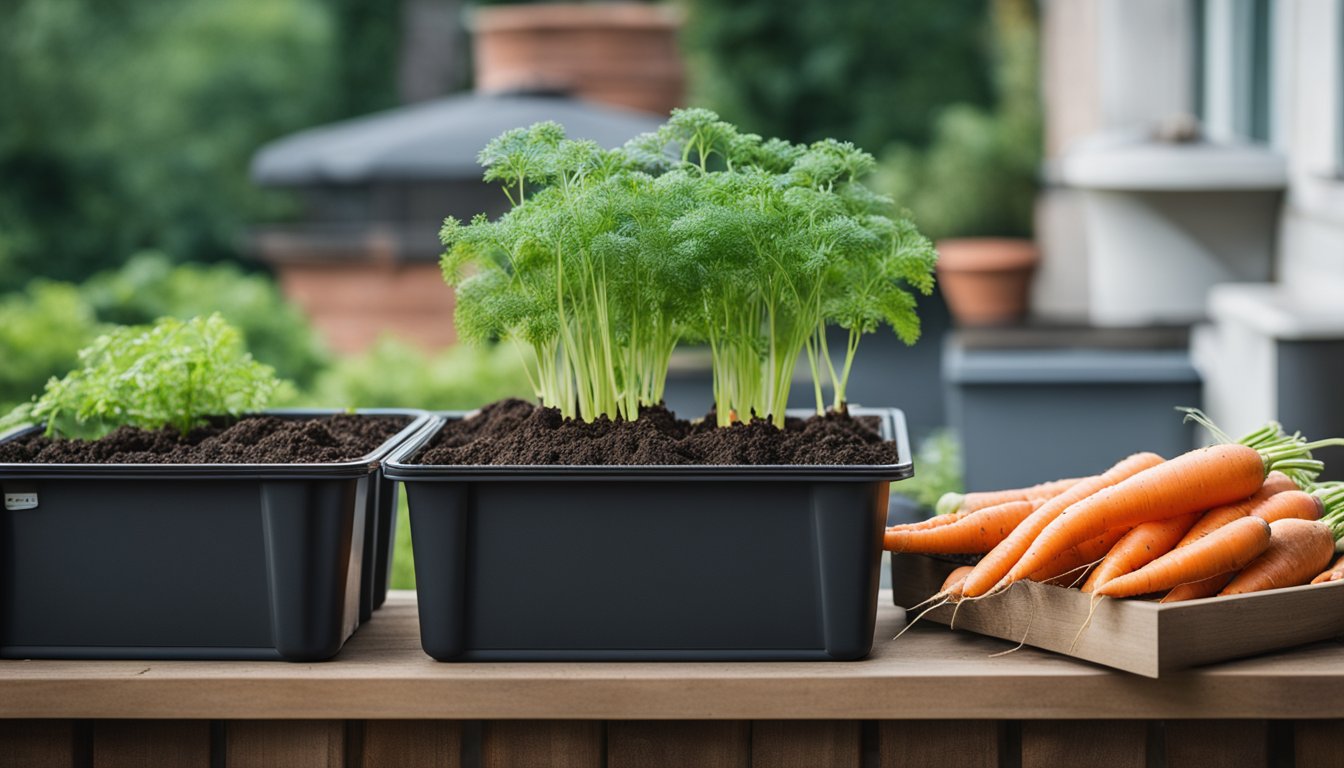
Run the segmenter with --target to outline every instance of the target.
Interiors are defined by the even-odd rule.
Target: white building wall
[[[1344,313],[1344,157],[1340,157],[1344,112],[1344,3],[1340,0],[1280,0],[1279,21],[1288,29],[1275,50],[1275,63],[1282,75],[1274,82],[1285,103],[1281,127],[1286,138],[1284,149],[1289,161],[1290,184],[1284,211],[1278,259],[1281,283],[1295,298],[1314,310]]]

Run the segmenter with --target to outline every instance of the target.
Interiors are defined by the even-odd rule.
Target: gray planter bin
[[[407,416],[408,425],[376,450],[356,460],[341,463],[234,465],[0,464],[0,482],[6,502],[0,526],[0,658],[263,659],[315,662],[335,655],[360,622],[361,613],[381,602],[377,572],[387,564],[378,536],[386,518],[379,463],[393,449],[428,426],[427,412],[372,408],[358,413]],[[282,417],[305,418],[337,412],[312,410],[274,412]]]
[[[948,337],[943,357],[950,420],[962,443],[966,488],[975,491],[1018,487],[1052,479],[1097,474],[1131,453],[1149,450],[1170,458],[1194,447],[1194,428],[1184,424],[1175,406],[1200,406],[1202,385],[1189,357],[1186,329],[1152,329],[1141,331],[1053,328],[1022,328],[956,332]]]
[[[884,438],[896,441],[902,463],[880,466],[432,466],[409,463],[438,430],[431,427],[396,451],[384,465],[388,477],[406,483],[410,507],[422,645],[430,656],[441,661],[500,660],[845,660],[866,657],[872,645],[889,483],[913,475],[903,414],[896,409],[854,409],[854,413],[880,416]]]

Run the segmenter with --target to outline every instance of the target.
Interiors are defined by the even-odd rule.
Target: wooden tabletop
[[[1344,718],[1344,642],[1331,642],[1151,680],[1026,648],[991,659],[1012,644],[931,625],[920,625],[893,642],[905,614],[882,592],[873,654],[862,662],[657,663],[437,663],[424,654],[419,645],[414,593],[393,593],[375,617],[352,637],[336,660],[317,664],[270,662],[0,661],[0,718],[373,719],[961,719]]]

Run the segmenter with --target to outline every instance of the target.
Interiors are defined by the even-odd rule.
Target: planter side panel
[[[372,615],[386,600],[394,552],[398,493],[398,483],[385,478],[380,470],[366,480],[361,480],[357,496],[359,505],[366,510],[360,614],[361,623],[368,621]]]
[[[410,498],[423,640],[426,651],[437,659],[644,658],[860,658],[870,650],[875,612],[885,483],[519,481],[505,482],[407,482]]]
[[[367,480],[353,481],[286,481],[264,483],[260,494],[274,646],[282,658],[291,661],[315,661],[333,657],[358,625],[363,594],[361,587],[366,508],[356,505],[357,487]]]
[[[0,645],[7,656],[11,647],[50,648],[58,655],[66,647],[122,647],[163,647],[196,646],[264,648],[272,645],[266,566],[256,482],[154,481],[152,494],[142,490],[147,481],[61,480],[32,481],[41,503],[35,509],[3,512],[0,569]]]
[[[354,507],[358,480],[284,481],[59,479],[0,482],[6,488],[16,484],[36,490],[40,504],[34,509],[4,511],[0,517],[0,656],[12,658],[236,658],[314,660],[333,656],[358,624],[364,510]]]

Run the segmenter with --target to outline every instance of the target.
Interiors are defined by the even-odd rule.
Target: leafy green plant
[[[933,246],[891,204],[859,183],[875,164],[871,156],[851,144],[828,140],[805,146],[743,133],[707,109],[677,110],[661,129],[613,151],[566,138],[561,127],[550,122],[506,132],[480,153],[486,180],[500,182],[514,207],[494,223],[479,216],[466,226],[450,217],[442,229],[444,278],[458,287],[457,328],[467,340],[510,339],[527,350],[529,374],[536,396],[568,417],[636,419],[640,408],[661,402],[671,352],[682,339],[706,341],[712,352],[715,404],[719,425],[765,417],[781,427],[794,369],[805,351],[811,368],[818,412],[824,411],[823,384],[831,381],[834,409],[844,410],[846,385],[860,337],[888,324],[909,344],[918,337],[919,323],[910,289],[932,291]],[[850,330],[842,367],[832,365],[824,334],[828,323]]]
[[[240,334],[217,315],[185,321],[167,317],[148,327],[121,327],[101,336],[78,354],[80,367],[59,379],[48,380],[44,393],[0,420],[0,429],[24,423],[45,423],[47,435],[97,438],[122,425],[153,429],[172,427],[183,435],[213,417],[234,416],[263,409],[283,385],[271,368],[254,361],[246,351]]]

